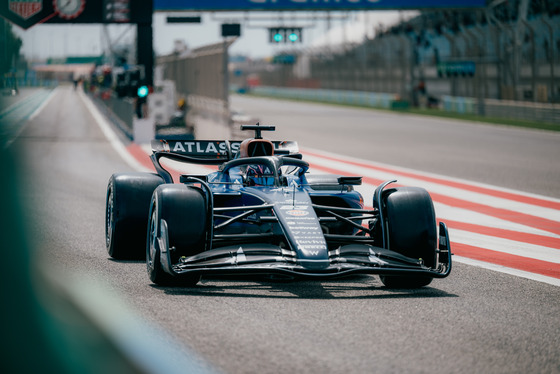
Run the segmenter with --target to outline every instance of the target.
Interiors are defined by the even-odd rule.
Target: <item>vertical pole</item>
[[[458,56],[458,51],[456,43],[456,36],[452,35],[447,32],[444,32],[443,35],[448,41],[451,47],[451,59],[456,60]],[[458,95],[457,91],[457,79],[455,75],[450,76],[452,77],[448,77],[446,78],[451,80],[451,96],[455,97]]]
[[[550,23],[543,16],[542,20],[547,27],[549,31],[549,47],[550,69],[550,88],[549,97],[553,100],[555,93],[554,94],[555,83],[555,75],[554,66],[555,62],[554,43],[554,30]]]
[[[478,33],[474,33],[476,45],[477,45],[477,59],[478,61],[475,69],[475,75],[479,81],[478,82],[478,116],[485,116],[485,100],[487,97],[487,73],[486,71],[487,67],[488,59],[486,58],[487,54],[485,46],[486,34],[482,28],[477,23],[473,29]]]
[[[518,13],[518,17],[516,27],[514,31],[514,46],[513,50],[514,56],[514,99],[519,100],[518,90],[520,82],[521,59],[522,39],[522,34],[524,23],[526,20],[528,8],[528,4],[529,0],[521,0],[519,4]]]
[[[226,38],[223,38],[223,101],[224,109],[223,114],[224,112],[224,124],[229,125],[230,114],[229,101],[229,85],[228,62],[228,47]]]
[[[153,1],[149,1],[144,5],[150,8],[149,13],[148,22],[141,22],[137,24],[137,46],[136,50],[137,56],[137,64],[144,66],[145,75],[144,77],[145,81],[148,86],[153,86],[153,73],[154,63],[153,40],[152,20],[153,8]],[[146,8],[144,11],[148,12]]]
[[[144,80],[148,86],[153,86],[153,66],[154,62],[153,53],[153,36],[152,27],[151,23],[149,24],[137,24],[137,64],[143,66],[144,66],[144,73],[145,71]]]
[[[417,87],[416,71],[417,59],[417,47],[416,42],[413,37],[409,37],[405,38],[405,43],[409,43],[410,58],[409,61],[409,92],[408,94],[410,98],[409,101],[411,106],[417,107],[419,105]],[[403,84],[405,84],[406,80],[403,80]]]
[[[489,31],[492,32],[491,27],[491,23],[495,24],[494,25],[493,34],[493,41],[497,59],[495,64],[497,73],[496,78],[496,84],[498,99],[504,99],[503,91],[503,87],[506,82],[506,69],[505,54],[502,47],[501,49],[500,47],[503,39],[505,41],[503,36],[506,32],[506,28],[502,24],[493,14],[491,9],[487,8],[485,12],[485,16],[487,21]]]
[[[407,90],[407,77],[409,73],[411,74],[410,79],[410,87],[412,90],[412,80],[413,80],[411,72],[413,68],[411,63],[412,61],[410,57],[407,65],[406,51],[408,39],[401,35],[397,35],[400,42],[400,51],[399,49],[400,57],[400,68],[401,73],[400,92],[401,99],[406,100],[412,105],[413,97],[411,94],[411,90]],[[391,67],[392,71],[395,69]],[[409,50],[412,50],[411,46]],[[407,67],[409,69],[407,72]]]
[[[536,93],[536,74],[537,76],[535,49],[535,34],[534,30],[526,20],[521,20],[527,29],[530,33],[531,53],[531,80],[532,100],[533,102],[537,101]]]

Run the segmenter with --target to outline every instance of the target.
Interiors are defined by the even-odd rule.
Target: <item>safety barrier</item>
[[[497,118],[505,118],[539,122],[543,122],[560,125],[560,105],[556,104],[515,101],[490,99],[485,99],[483,105],[484,115],[488,117]],[[442,109],[449,112],[453,112],[465,114],[478,114],[478,100],[474,98],[442,96]]]
[[[378,93],[359,91],[293,88],[262,86],[252,87],[251,92],[257,95],[290,99],[357,105],[375,108],[396,109],[401,108],[396,104],[401,103],[397,94]],[[486,99],[483,103],[485,116],[496,118],[508,118],[539,122],[543,122],[560,125],[560,104],[552,104]],[[441,96],[441,109],[445,111],[463,114],[479,114],[478,99],[469,97],[463,97]]]
[[[90,93],[90,96],[100,111],[114,123],[122,132],[126,136],[131,140],[134,138],[133,133],[134,104],[131,98],[124,98],[120,99],[110,94],[110,90],[108,95],[103,95]]]
[[[392,103],[400,98],[395,94],[381,93],[377,93],[361,91],[351,91],[339,90],[317,89],[289,88],[263,86],[258,86],[251,89],[252,93],[259,95],[300,100],[305,100],[356,105],[378,108],[390,108]]]
[[[442,101],[442,108],[444,111],[465,114],[477,114],[477,100],[473,98],[463,97],[455,97],[444,95],[446,96],[442,96],[441,103]]]
[[[518,119],[523,120],[555,124],[560,126],[560,104],[537,103],[501,100],[487,99],[485,102],[485,114],[489,117]]]

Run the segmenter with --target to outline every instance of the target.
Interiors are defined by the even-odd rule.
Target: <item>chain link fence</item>
[[[479,100],[490,99],[556,103],[560,101],[560,3],[533,0],[527,3],[529,8],[523,18],[514,13],[519,11],[520,1],[507,2],[484,11],[470,12],[425,12],[417,17],[386,30],[378,29],[375,38],[356,45],[345,45],[337,47],[323,47],[294,52],[286,51],[285,55],[295,55],[295,64],[276,64],[272,70],[259,72],[261,84],[265,86],[297,87],[374,92],[395,94],[415,105],[428,105],[441,102],[442,96],[469,97]]]
[[[225,137],[229,136],[229,102],[227,62],[228,48],[236,39],[229,39],[222,42],[195,49],[183,55],[170,55],[157,58],[157,65],[163,69],[163,79],[174,81],[177,95],[186,98],[187,103],[187,123],[194,128],[196,137],[204,138]]]

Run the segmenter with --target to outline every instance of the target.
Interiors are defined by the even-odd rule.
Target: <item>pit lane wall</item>
[[[194,128],[194,135],[195,139],[212,139],[216,138],[223,139],[231,139],[231,128],[229,125],[229,109],[226,105],[223,100],[215,99],[203,96],[195,95],[189,95],[187,101],[189,109],[187,113],[187,123]]]

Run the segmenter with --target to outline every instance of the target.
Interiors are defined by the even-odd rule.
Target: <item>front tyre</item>
[[[152,282],[161,286],[195,286],[200,279],[200,275],[192,276],[186,275],[174,276],[166,272],[161,261],[161,251],[169,251],[172,265],[177,263],[182,256],[192,256],[205,250],[207,229],[207,203],[204,194],[200,189],[184,185],[164,185],[157,188],[153,194],[150,209],[146,250],[147,258],[147,272]]]
[[[164,271],[161,261],[161,247],[163,246],[167,250],[169,250],[167,232],[167,230],[162,230],[160,215],[157,210],[156,206],[153,202],[150,211],[150,217],[148,225],[147,251],[146,255],[147,263],[147,270],[150,280],[154,283],[161,286],[172,286],[177,285],[177,280],[170,274]],[[165,228],[166,226],[165,220],[163,224]]]
[[[422,259],[424,265],[431,268],[435,267],[437,260],[437,232],[434,207],[430,196],[425,189],[414,187],[400,187],[388,191],[385,200],[386,233],[388,249],[414,259]],[[380,276],[382,283],[389,288],[418,288],[429,285],[433,278],[428,276]]]

